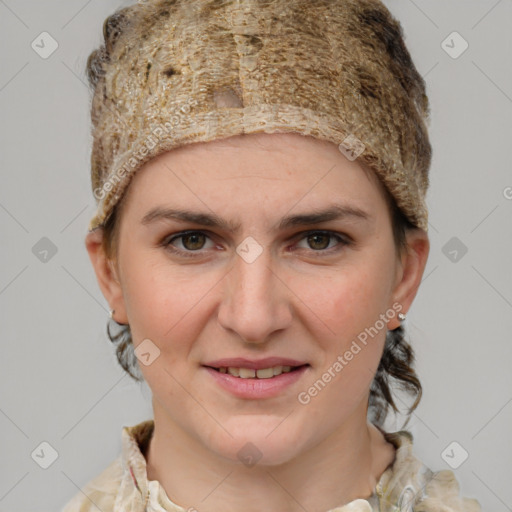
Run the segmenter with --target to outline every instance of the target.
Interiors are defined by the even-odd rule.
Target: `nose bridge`
[[[235,267],[235,274],[233,291],[234,295],[237,299],[236,303],[243,306],[245,308],[257,305],[268,304],[272,299],[274,284],[275,277],[270,268],[270,258],[265,250],[260,256],[253,261],[249,262],[240,257]]]
[[[274,329],[282,329],[290,319],[287,311],[285,287],[272,268],[271,256],[268,250],[264,250],[254,259],[238,256],[226,281],[226,287],[219,313],[219,320],[224,328],[234,331],[244,340],[255,343],[265,341]]]

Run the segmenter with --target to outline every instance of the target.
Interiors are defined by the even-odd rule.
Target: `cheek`
[[[316,278],[313,286],[309,282],[298,293],[304,303],[314,315],[319,330],[324,334],[317,339],[328,339],[331,346],[333,339],[337,340],[336,344],[340,349],[348,341],[354,338],[365,329],[374,325],[380,314],[385,313],[388,306],[389,298],[390,282],[385,271],[379,270],[379,265],[374,266],[367,264],[338,270],[324,277]],[[380,269],[384,268],[381,264]]]
[[[389,273],[385,271],[387,262],[382,257],[360,259],[360,264],[348,266],[315,281],[314,286],[303,286],[301,298],[308,308],[303,309],[310,319],[309,326],[321,353],[317,377],[321,376],[317,388],[322,396],[319,402],[334,400],[339,406],[339,414],[353,408],[368,390],[376,371],[383,351],[387,328],[387,322],[379,317],[387,311],[389,298],[390,284]]]
[[[135,346],[145,338],[152,339],[162,352],[167,353],[170,357],[186,348],[201,330],[201,309],[207,301],[208,292],[213,293],[215,282],[204,275],[195,277],[190,268],[179,268],[171,265],[160,257],[158,262],[152,264],[150,258],[133,256],[127,263],[125,275],[129,276],[123,287],[127,312],[131,327]]]

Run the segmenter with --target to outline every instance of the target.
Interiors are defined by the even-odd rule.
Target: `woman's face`
[[[118,251],[118,269],[123,298],[114,304],[117,321],[129,323],[141,370],[153,394],[154,417],[177,428],[215,454],[234,460],[246,453],[263,457],[261,463],[276,464],[288,461],[341,429],[360,428],[366,421],[368,393],[382,353],[387,329],[397,327],[396,313],[407,310],[416,290],[400,284],[404,272],[394,246],[390,216],[379,183],[356,163],[347,159],[334,144],[295,134],[258,134],[187,146],[163,154],[140,169],[129,186],[121,214]],[[280,366],[280,359],[292,359],[290,366],[307,365],[301,369],[270,378],[245,380],[207,367],[224,358],[244,358],[250,362],[232,365],[248,368],[266,358],[277,358],[262,365],[266,368]],[[170,210],[188,211],[196,220],[173,219]],[[308,217],[328,211],[330,219],[316,222]]]

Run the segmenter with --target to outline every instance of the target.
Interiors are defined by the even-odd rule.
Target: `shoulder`
[[[399,505],[401,510],[408,510],[416,512],[482,512],[479,502],[473,498],[460,496],[460,486],[452,470],[433,471],[422,463],[414,454],[413,445],[413,436],[409,431],[402,430],[394,433],[384,433],[386,440],[394,445],[396,449],[395,461],[384,473],[379,483],[379,492],[381,497]]]
[[[114,505],[123,476],[123,471],[121,457],[119,456],[105,469],[96,477],[88,483],[61,509],[61,512],[95,512],[99,509],[103,512],[110,512],[114,510]]]
[[[121,454],[97,476],[86,484],[83,488],[79,490],[60,512],[107,512],[142,512],[145,508],[145,501],[148,495],[146,465],[144,453],[153,431],[154,424],[153,420],[147,420],[133,426],[123,426],[121,436]]]

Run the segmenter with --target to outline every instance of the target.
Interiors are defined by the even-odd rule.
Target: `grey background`
[[[121,451],[121,428],[152,417],[149,387],[132,382],[117,364],[105,332],[108,306],[100,291],[83,243],[88,221],[96,208],[89,183],[89,96],[84,73],[87,55],[102,42],[102,21],[118,7],[130,3],[111,0],[52,0],[47,2],[0,0],[1,67],[0,71],[1,147],[0,220],[1,224],[0,301],[2,348],[0,362],[0,511],[57,511],[88,481],[99,474]],[[484,511],[512,511],[511,461],[512,391],[511,355],[512,305],[512,165],[511,148],[512,118],[512,1],[390,0],[385,3],[401,22],[415,63],[427,82],[432,108],[431,139],[434,151],[429,194],[431,253],[421,288],[405,323],[417,355],[417,367],[424,389],[423,398],[410,423],[416,455],[433,470],[451,469],[441,454],[455,440],[470,457],[454,471],[465,496],[478,498]],[[469,48],[456,59],[447,54],[441,43],[455,30],[469,43]],[[46,440],[59,454],[49,469],[42,469],[30,455]],[[31,46],[45,30],[59,43],[56,52],[44,60]],[[41,262],[40,246],[43,236],[49,239],[58,251]],[[452,52],[461,48],[461,41],[452,37],[447,40]],[[387,425],[388,431],[401,427],[403,417]],[[454,460],[461,456],[461,447],[448,452]]]

